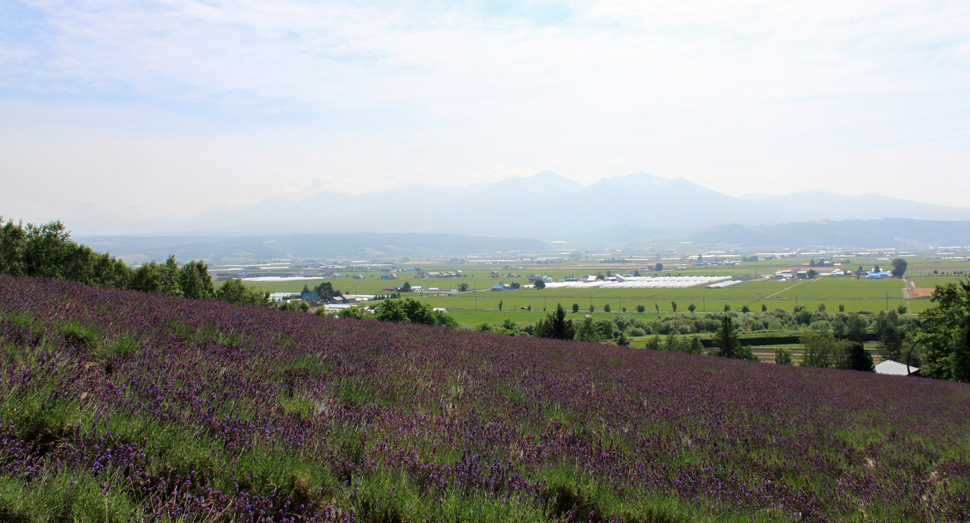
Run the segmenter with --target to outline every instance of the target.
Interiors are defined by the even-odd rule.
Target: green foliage
[[[793,361],[791,351],[787,348],[783,347],[775,348],[774,355],[774,360],[776,364],[791,365],[793,364]]]
[[[645,306],[641,304],[639,305],[637,305],[636,310],[638,313],[642,313],[645,312]]]
[[[887,313],[882,311],[875,317],[875,330],[879,337],[879,351],[883,358],[899,362],[903,362],[903,346],[908,334],[906,326],[901,320],[898,314],[894,311]]]
[[[580,324],[576,330],[574,339],[578,341],[593,342],[598,342],[603,341],[604,337],[599,331],[593,321],[592,317],[587,316]]]
[[[534,285],[535,289],[540,290],[544,289],[546,287],[545,282],[544,282],[540,279],[539,279],[535,281]]]
[[[451,328],[458,328],[458,322],[442,311],[434,311],[431,305],[412,298],[383,300],[376,308],[376,318],[381,321],[445,326]]]
[[[916,336],[916,342],[922,347],[924,359],[920,374],[934,378],[965,382],[970,381],[970,276],[956,284],[952,283],[942,286],[937,286],[930,299],[935,305],[922,313]]]
[[[235,278],[229,278],[214,294],[216,299],[237,305],[269,305],[270,303],[266,295],[255,289],[249,288],[241,279]]]
[[[179,289],[184,297],[200,300],[212,298],[215,294],[212,282],[206,264],[201,261],[190,261],[182,266],[179,270],[177,275]],[[174,260],[174,256],[170,259]]]
[[[608,303],[604,305],[604,312],[608,313],[611,312],[611,307],[609,303]]]
[[[671,302],[672,310],[675,314],[677,311],[677,303],[674,301]]]
[[[805,331],[801,338],[801,342],[804,347],[803,357],[801,366],[821,368],[830,368],[834,366],[836,361],[838,349],[838,343],[835,337],[829,329],[821,326],[819,326]]]
[[[742,346],[739,339],[737,327],[733,323],[730,315],[724,315],[719,328],[712,338],[714,344],[717,349],[711,353],[716,356],[738,359],[758,360],[749,347]]]
[[[553,312],[548,314],[546,318],[542,319],[536,324],[535,330],[535,335],[539,337],[568,340],[569,339],[574,339],[575,333],[572,320],[565,319],[566,313],[561,304],[557,304],[557,309]]]
[[[342,296],[342,293],[334,288],[331,282],[325,281],[316,286],[312,291],[317,294],[319,300],[328,303],[336,296]]]
[[[891,270],[892,276],[898,278],[902,278],[906,271],[908,267],[908,263],[905,259],[901,258],[895,258],[892,262],[893,269]]]
[[[693,313],[695,312],[697,308],[695,304],[691,303],[690,305],[689,303],[688,310],[689,312]]]
[[[873,360],[871,356],[865,349],[863,343],[857,340],[851,340],[842,348],[843,356],[840,360],[838,368],[846,370],[853,370],[869,372],[874,372]]]
[[[360,319],[364,319],[371,316],[370,310],[369,312],[366,307],[359,305],[358,306],[348,307],[339,311],[339,317],[344,318]]]
[[[578,313],[580,308],[578,304],[574,303],[572,306],[572,312],[574,313]]]

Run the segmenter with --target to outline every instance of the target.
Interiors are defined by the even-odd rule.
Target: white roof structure
[[[918,371],[919,367],[908,366],[902,363],[890,360],[887,360],[875,365],[875,372],[879,374],[906,376]]]
[[[622,281],[613,280],[571,281],[551,282],[546,284],[546,289],[565,288],[575,289],[594,288],[602,288],[606,289],[619,288],[634,288],[638,289],[663,288],[686,288],[703,286],[713,283],[732,280],[730,276],[683,276],[681,277],[634,277],[626,278]]]

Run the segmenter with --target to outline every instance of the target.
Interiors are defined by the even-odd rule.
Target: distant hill
[[[716,226],[688,236],[687,240],[699,245],[726,245],[750,248],[759,247],[798,248],[830,246],[839,247],[906,247],[970,245],[970,221],[937,221],[902,219],[880,219],[876,220],[854,220],[787,223],[767,226],[747,226],[736,224]]]
[[[527,252],[544,252],[549,250],[550,244],[533,239],[484,237],[442,234],[357,233],[352,234],[265,235],[232,237],[176,236],[119,236],[77,237],[77,241],[99,251],[105,251],[127,260],[164,260],[170,253],[180,260],[203,259],[213,261],[228,259],[265,259],[293,258],[336,259],[388,259],[415,256],[419,257],[456,256],[512,251]]]
[[[683,234],[726,223],[755,226],[824,220],[864,220],[894,218],[917,220],[970,220],[970,208],[938,206],[875,195],[845,196],[818,189],[787,195],[749,195],[745,197],[728,196],[683,179],[669,179],[642,173],[603,179],[587,187],[547,170],[531,177],[507,179],[496,183],[451,187],[416,185],[352,196],[323,190],[297,203],[273,197],[260,203],[214,208],[186,220],[147,224],[144,232],[214,236],[357,233],[361,232],[386,233],[457,234],[502,237],[527,237],[545,240],[597,240],[603,231],[651,229]]]

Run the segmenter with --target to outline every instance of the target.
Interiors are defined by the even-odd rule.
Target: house
[[[509,285],[498,283],[500,284],[496,284],[491,287],[491,291],[502,291],[511,290],[511,288]]]
[[[883,271],[878,272],[869,272],[866,277],[869,279],[884,279],[891,278],[892,276],[891,272]]]

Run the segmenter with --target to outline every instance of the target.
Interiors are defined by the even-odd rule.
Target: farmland
[[[672,353],[315,316],[50,281],[0,276],[0,342],[6,358],[0,387],[0,514],[24,518],[275,521],[556,520],[739,521],[922,520],[962,520],[970,516],[966,485],[970,477],[970,391],[961,384],[751,363]]]

